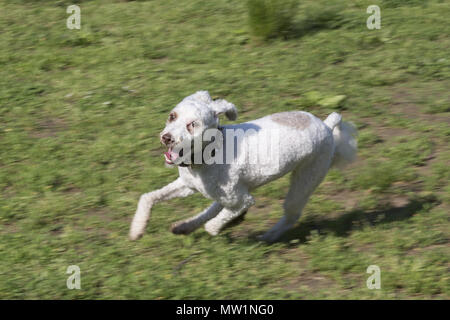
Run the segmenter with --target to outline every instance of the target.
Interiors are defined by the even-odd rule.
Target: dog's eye
[[[195,121],[191,121],[193,122],[188,123],[186,127],[187,127],[187,130],[191,133],[193,133],[194,128],[197,127],[197,123]]]
[[[177,118],[177,114],[174,112],[170,113],[169,116],[168,121],[171,122],[175,120]]]

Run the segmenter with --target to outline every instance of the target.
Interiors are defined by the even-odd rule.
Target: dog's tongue
[[[170,160],[168,161],[173,162],[178,158],[178,154],[175,152],[170,148],[169,148],[167,152],[164,153],[164,154],[166,158],[166,160]]]

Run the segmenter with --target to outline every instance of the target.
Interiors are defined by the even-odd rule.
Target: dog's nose
[[[165,134],[161,136],[161,140],[163,144],[167,145],[171,143],[172,141],[173,143],[173,139],[171,134],[169,133],[165,133]]]

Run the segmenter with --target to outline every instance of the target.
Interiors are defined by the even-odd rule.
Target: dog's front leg
[[[141,195],[130,229],[129,237],[131,240],[135,240],[142,236],[150,216],[150,212],[153,205],[161,201],[167,200],[178,197],[185,197],[190,195],[194,193],[195,191],[189,188],[182,182],[181,178],[180,178],[160,189]]]
[[[195,216],[175,223],[171,227],[171,231],[175,234],[188,234],[192,232],[198,228],[203,224],[209,220],[215,217],[224,207],[215,201],[211,206]]]
[[[241,199],[242,199],[240,203],[232,208],[225,208],[214,218],[208,221],[205,225],[205,229],[209,234],[214,236],[218,234],[225,226],[227,224],[238,217],[245,213],[254,203],[253,197],[249,194],[245,194]]]

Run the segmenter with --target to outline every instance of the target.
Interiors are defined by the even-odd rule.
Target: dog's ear
[[[197,92],[186,98],[187,99],[189,99],[199,101],[206,104],[210,104],[213,101],[208,91],[197,91]]]
[[[225,113],[226,117],[230,120],[235,120],[237,117],[237,110],[234,104],[231,103],[223,99],[219,99],[211,102],[210,105],[211,109],[215,112],[216,117],[217,117],[221,114]]]

